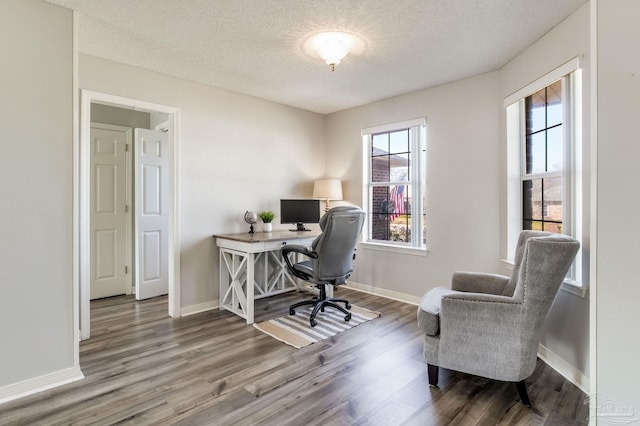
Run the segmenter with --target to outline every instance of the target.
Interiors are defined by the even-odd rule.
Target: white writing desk
[[[294,290],[299,288],[296,278],[289,274],[280,252],[282,245],[293,244],[309,246],[320,233],[319,231],[309,231],[293,232],[284,230],[267,233],[245,233],[214,235],[217,245],[220,249],[219,261],[220,309],[228,310],[245,319],[249,325],[254,322],[254,300]]]

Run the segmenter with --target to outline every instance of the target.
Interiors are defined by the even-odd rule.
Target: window
[[[363,130],[364,153],[365,165],[364,169],[365,199],[363,203],[368,213],[365,241],[392,246],[422,248],[426,246],[426,222],[424,194],[425,168],[425,119],[421,119]]]
[[[535,93],[524,98],[524,109],[525,121],[522,152],[524,154],[522,172],[522,229],[533,230],[541,230],[558,233],[563,231],[563,188],[566,183],[563,177],[564,164],[563,159],[564,148],[563,111],[562,93],[564,78],[540,90]]]
[[[507,230],[508,240],[507,253],[512,257],[520,230],[540,230],[571,235],[580,240],[582,235],[581,211],[582,207],[581,185],[581,127],[580,72],[578,60],[574,59],[505,99],[507,129],[508,221]],[[581,251],[568,277],[575,284],[581,281]]]

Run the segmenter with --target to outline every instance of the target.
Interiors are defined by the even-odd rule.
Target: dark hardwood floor
[[[263,334],[233,314],[216,310],[174,320],[167,316],[167,301],[165,297],[139,302],[125,296],[93,301],[91,305],[91,339],[81,343],[81,367],[86,379],[0,406],[0,425],[142,424],[217,425],[517,425],[548,425],[587,424],[588,406],[583,403],[587,396],[540,360],[531,379],[527,382],[533,408],[525,407],[519,402],[515,385],[440,369],[440,388],[430,388],[422,355],[422,337],[416,325],[416,307],[411,305],[341,288],[338,293],[358,305],[382,312],[381,317],[321,342],[297,350]],[[258,301],[256,320],[260,321],[284,314],[289,304],[306,296],[292,293]]]

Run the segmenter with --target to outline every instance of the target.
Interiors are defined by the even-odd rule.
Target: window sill
[[[582,284],[573,280],[567,278],[561,285],[560,290],[564,291],[582,298],[586,298],[586,287]],[[500,262],[504,265],[507,270],[512,271],[514,266],[513,261],[506,259],[500,259]]]
[[[511,271],[513,270],[514,265],[513,260],[505,259],[500,259],[500,261],[504,266],[506,270]]]
[[[560,289],[564,291],[582,298],[586,298],[586,287],[582,284],[578,282],[569,279],[565,279],[562,284]]]
[[[426,256],[428,251],[426,248],[421,248],[404,246],[400,246],[377,243],[369,242],[361,242],[360,245],[361,248],[369,250],[378,251],[390,252],[420,256]]]

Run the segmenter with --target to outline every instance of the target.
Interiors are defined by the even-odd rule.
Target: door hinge
[[[125,274],[128,274],[128,266],[125,265]]]
[[[128,213],[129,207],[128,209],[128,205],[125,205],[125,213]]]
[[[128,152],[129,150],[129,144],[125,144],[125,152]]]

